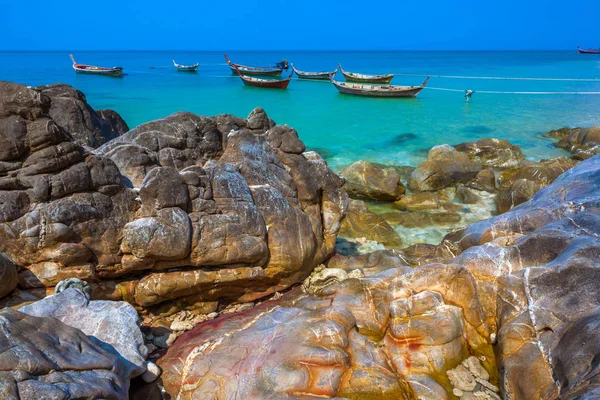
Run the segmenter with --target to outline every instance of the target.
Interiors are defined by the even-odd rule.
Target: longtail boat
[[[174,65],[178,71],[187,72],[196,72],[199,65],[199,63],[197,63],[193,65],[188,65],[188,66],[176,63],[175,60],[172,60]]]
[[[267,76],[274,76],[281,75],[283,69],[274,67],[251,67],[233,63],[229,60],[226,54],[224,56],[231,70],[234,75],[238,74],[237,69],[244,75]]]
[[[389,84],[394,76],[393,74],[371,75],[362,74],[344,71],[340,64],[338,64],[338,68],[348,82],[373,83],[385,83]]]
[[[73,63],[73,69],[78,73],[110,76],[117,77],[121,77],[123,74],[123,67],[111,67],[113,68],[105,67],[101,67],[84,64],[80,64],[75,61],[74,56],[70,53],[70,57]]]
[[[332,77],[331,81],[340,93],[371,97],[385,97],[389,98],[394,97],[415,97],[420,91],[424,89],[430,77],[428,76],[420,86],[408,86],[386,85],[358,84],[357,83],[341,82],[335,81]]]
[[[236,71],[240,78],[241,78],[245,85],[265,88],[269,88],[286,89],[292,77],[293,72],[285,79],[264,79],[248,76],[243,75],[239,69],[239,67],[236,67]]]
[[[338,71],[337,67],[334,71],[328,72],[304,72],[296,69],[292,63],[292,68],[293,72],[297,75],[299,79],[323,80],[329,80],[331,76],[335,75]]]
[[[582,49],[579,47],[577,47],[578,53],[581,54],[600,54],[600,48],[592,49],[594,48],[586,49]]]

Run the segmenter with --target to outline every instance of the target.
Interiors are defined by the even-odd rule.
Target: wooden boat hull
[[[407,98],[416,97],[420,91],[424,89],[429,78],[429,77],[419,86],[404,86],[359,84],[344,82],[338,82],[332,79],[331,81],[340,93],[368,97],[391,98]]]
[[[180,72],[197,72],[197,68],[199,67],[195,66],[197,67],[177,67],[177,70]]]
[[[306,72],[298,70],[292,65],[292,69],[293,71],[299,79],[314,80],[330,80],[331,76],[333,76],[337,73],[337,69],[333,71],[329,72]]]
[[[579,54],[600,54],[600,49],[582,49],[578,47],[578,50]]]
[[[113,68],[109,68],[99,67],[81,64],[74,64],[73,67],[76,73],[82,74],[99,75],[105,76],[120,77],[123,75],[122,68],[117,67]]]
[[[395,75],[392,74],[374,75],[370,75],[354,73],[345,71],[339,64],[338,67],[340,71],[348,82],[367,83],[372,83],[389,84]]]
[[[282,69],[265,69],[250,67],[234,64],[230,64],[229,66],[232,72],[232,74],[237,75],[237,72],[235,68],[237,66],[242,74],[246,75],[255,76],[277,76],[282,74]]]
[[[239,69],[240,72],[245,75],[256,76],[276,76],[281,75],[283,70],[278,68],[271,68],[253,67],[232,63],[225,54],[225,58],[230,68],[233,75],[237,75],[238,74],[237,70]]]
[[[293,72],[285,79],[264,79],[253,77],[243,75],[239,69],[236,69],[237,74],[241,78],[245,85],[250,86],[264,88],[282,89],[286,89],[290,82],[293,74]]]
[[[175,60],[173,60],[173,63],[176,69],[181,72],[197,72],[197,71],[199,64],[197,63],[193,65],[182,65],[175,62]]]

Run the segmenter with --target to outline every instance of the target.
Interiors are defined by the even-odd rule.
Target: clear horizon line
[[[300,52],[553,52],[574,51],[578,48],[564,48],[562,49],[230,49],[224,50],[192,49],[70,49],[0,49],[0,52],[94,52],[213,52],[217,53],[222,52],[279,52],[283,51]]]

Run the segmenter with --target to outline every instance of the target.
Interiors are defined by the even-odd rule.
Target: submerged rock
[[[378,242],[391,247],[399,247],[402,245],[401,240],[396,231],[382,218],[373,212],[369,211],[365,203],[359,200],[350,200],[345,218],[343,219],[339,233],[339,236],[345,238],[364,238]]]

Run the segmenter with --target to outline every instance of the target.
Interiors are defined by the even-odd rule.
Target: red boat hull
[[[243,75],[238,67],[236,67],[236,71],[239,77],[241,78],[245,85],[257,87],[266,88],[286,89],[290,82],[293,74],[293,72],[285,79],[281,80],[277,79],[264,79],[253,77]]]
[[[261,80],[261,82],[250,81],[245,79],[242,79],[245,85],[257,87],[268,88],[286,89],[289,84],[290,80],[289,79],[283,80],[273,80],[272,82],[268,82],[265,80]]]

